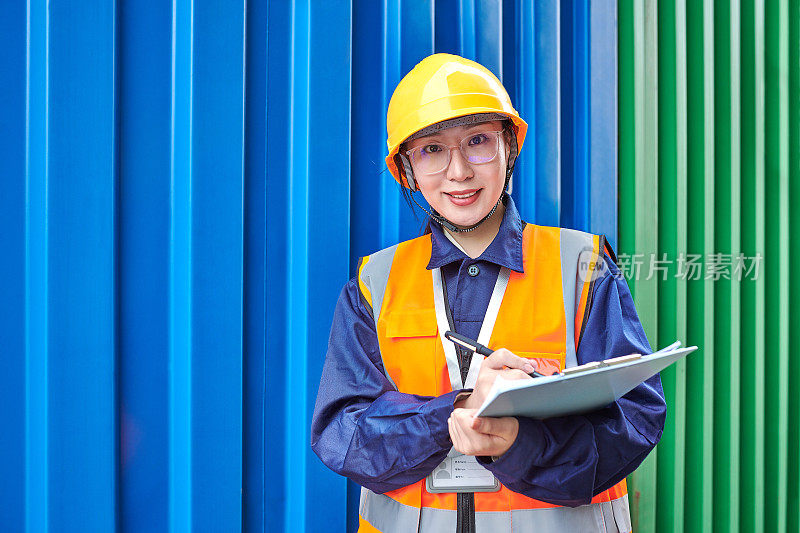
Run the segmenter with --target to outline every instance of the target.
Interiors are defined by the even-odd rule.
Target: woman
[[[659,378],[655,376],[604,409],[587,415],[537,420],[524,417],[482,418],[473,417],[496,376],[525,380],[533,369],[548,374],[563,368],[625,354],[651,352],[628,289],[602,236],[524,224],[507,192],[516,159],[527,129],[498,79],[481,65],[455,55],[437,54],[424,59],[399,83],[390,102],[387,120],[390,171],[411,196],[418,190],[431,207],[428,234],[372,254],[359,263],[358,274],[343,289],[336,310],[312,425],[312,448],[328,467],[362,485],[360,531],[579,531],[631,531],[625,479],[660,440],[666,410]],[[448,328],[497,350],[488,358],[459,350],[441,336]]]

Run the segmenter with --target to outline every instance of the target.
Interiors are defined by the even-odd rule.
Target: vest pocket
[[[446,364],[438,334],[434,310],[430,309],[397,310],[380,317],[378,327],[378,333],[383,362],[387,373],[400,392],[429,396],[437,396],[450,390],[449,380],[446,373]]]
[[[395,311],[387,314],[385,321],[386,337],[393,338],[427,337],[437,335],[437,327],[435,313],[433,309],[424,309],[420,310],[411,310]]]

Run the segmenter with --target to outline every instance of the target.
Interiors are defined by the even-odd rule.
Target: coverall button
[[[476,264],[473,264],[469,266],[468,270],[468,274],[472,277],[476,277],[480,273],[480,269],[479,268]]]

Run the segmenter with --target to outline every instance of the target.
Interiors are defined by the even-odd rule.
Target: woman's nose
[[[465,159],[458,147],[450,148],[450,162],[447,171],[447,179],[457,181],[462,181],[473,176],[473,169]]]

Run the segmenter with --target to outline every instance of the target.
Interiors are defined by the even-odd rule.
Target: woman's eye
[[[478,145],[483,143],[487,141],[489,137],[485,134],[479,134],[470,138],[468,145]]]
[[[441,146],[436,144],[429,144],[431,145],[427,145],[422,148],[422,152],[426,154],[430,154],[438,152],[442,150]]]

